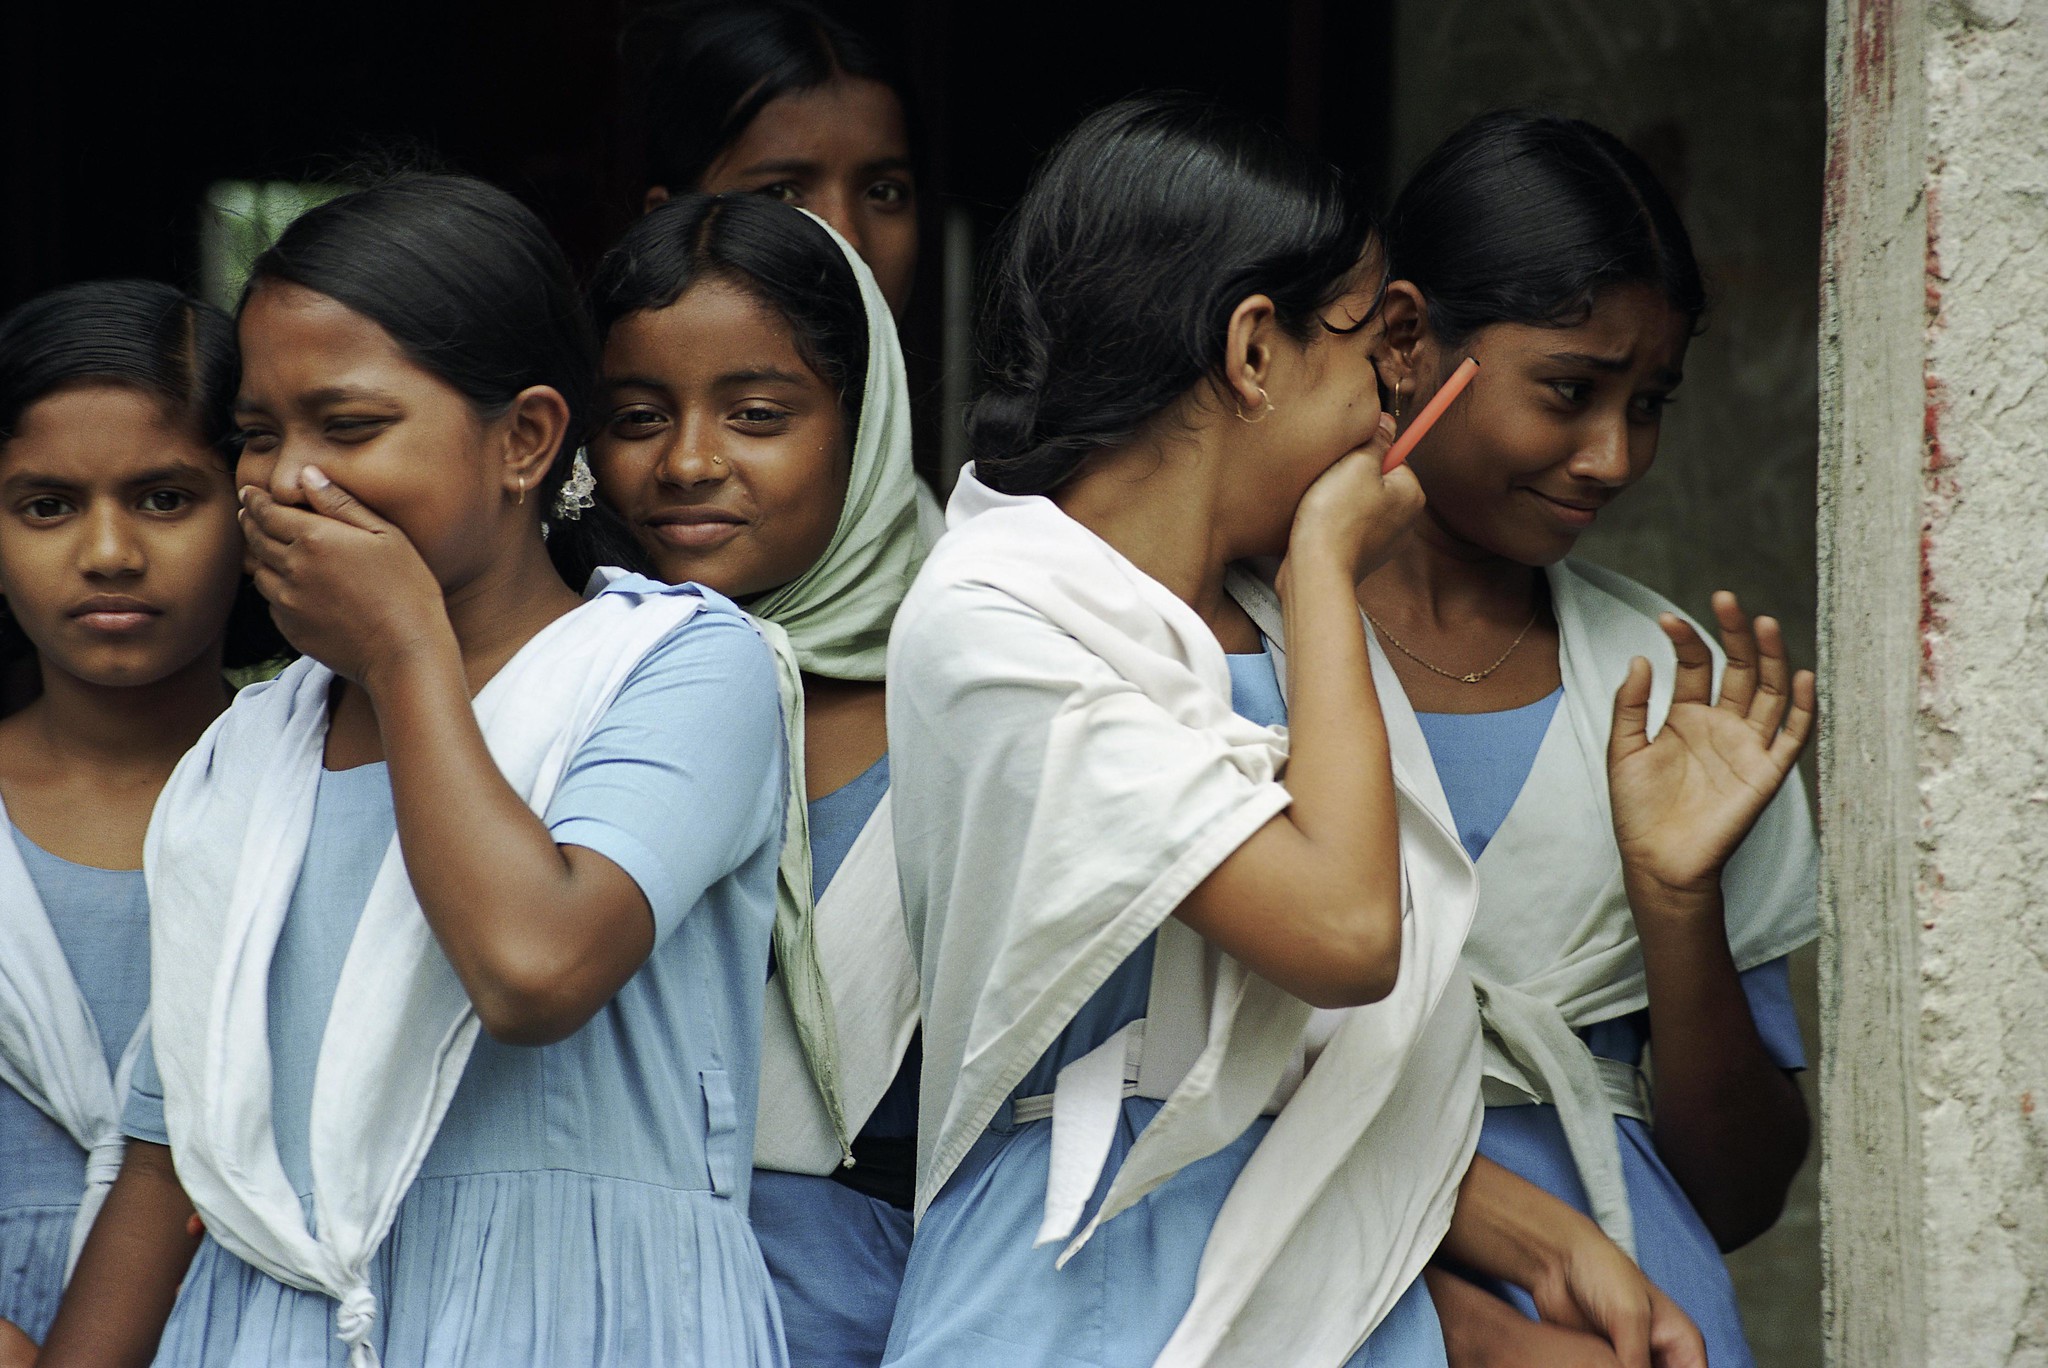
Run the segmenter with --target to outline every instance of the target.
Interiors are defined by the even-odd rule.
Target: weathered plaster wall
[[[2048,667],[2048,61],[2048,6],[2011,0],[1915,5],[1889,0],[1836,0],[1831,11],[1829,210],[1823,400],[1823,551],[1827,682],[1837,701],[1822,756],[1833,951],[1822,972],[1830,1025],[1825,1172],[1830,1361],[1843,1368],[2048,1365],[2048,1128],[2036,1104],[2048,1097],[2048,718],[2041,682]]]
[[[1981,0],[1933,9],[1926,22],[1926,389],[1923,457],[1926,507],[1921,625],[1924,652],[1916,736],[1922,771],[1922,846],[1918,880],[1920,968],[1920,1095],[1925,1192],[1928,1343],[1944,1363],[2048,1365],[2048,1117],[2036,1113],[2048,1099],[2048,707],[2048,307],[2048,4]]]
[[[1816,298],[1825,125],[1823,93],[1824,4],[1816,0],[1404,0],[1396,6],[1393,170],[1400,178],[1457,122],[1488,108],[1520,104],[1582,115],[1615,131],[1652,161],[1680,201],[1714,296],[1708,331],[1692,344],[1679,401],[1668,414],[1657,467],[1582,541],[1583,554],[1644,580],[1702,616],[1714,588],[1733,587],[1752,608],[1781,615],[1796,655],[1813,661]],[[1730,1261],[1761,1368],[1812,1368],[1821,1356],[1816,1160],[1801,1177],[1780,1226]],[[1818,1038],[1813,1006],[1814,956],[1794,959],[1809,1047]]]

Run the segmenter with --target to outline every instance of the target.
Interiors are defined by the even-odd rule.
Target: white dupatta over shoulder
[[[347,954],[316,1063],[309,1150],[318,1236],[310,1232],[274,1141],[267,1006],[270,963],[307,848],[323,760],[333,673],[303,658],[272,682],[248,687],[178,766],[155,809],[144,855],[152,908],[152,1032],[173,1156],[182,1183],[213,1237],[236,1256],[280,1282],[337,1299],[336,1326],[354,1368],[376,1368],[369,1267],[439,1129],[477,1038],[479,1020],[414,897],[396,838],[384,857]],[[477,695],[474,708],[489,749],[506,779],[537,813],[545,810],[570,761],[642,658],[702,606],[695,589],[618,580],[534,636]]]
[[[1554,1103],[1596,1220],[1633,1255],[1633,1226],[1613,1120],[1620,1115],[1649,1120],[1649,1083],[1633,1066],[1596,1058],[1576,1031],[1644,1009],[1648,1001],[1639,942],[1623,886],[1607,785],[1607,754],[1614,696],[1634,655],[1651,660],[1655,672],[1648,725],[1654,737],[1671,707],[1676,654],[1656,619],[1675,606],[1628,578],[1581,561],[1567,560],[1549,568],[1548,583],[1559,632],[1564,693],[1519,796],[1479,861],[1479,905],[1465,953],[1486,1029],[1485,1093],[1488,1104]],[[1802,785],[1795,770],[1726,867],[1722,881],[1729,939],[1738,971],[1752,969],[1809,942],[1816,935],[1817,847]],[[1414,772],[1432,809],[1448,819],[1448,810],[1408,700],[1375,642],[1381,702],[1396,749],[1422,747]],[[1713,653],[1716,684],[1725,659],[1703,631]]]
[[[1479,1131],[1479,1029],[1459,957],[1474,903],[1472,867],[1449,830],[1401,787],[1404,933],[1398,986],[1384,1002],[1343,1013],[1317,1013],[1170,918],[1187,893],[1285,805],[1286,732],[1256,725],[1231,710],[1228,665],[1213,635],[1189,607],[1044,498],[1003,496],[980,484],[968,469],[948,510],[952,525],[899,614],[889,671],[895,831],[906,912],[921,962],[926,1048],[921,1098],[917,1209],[926,1209],[1023,1077],[1104,981],[1152,933],[1159,933],[1148,1017],[1062,1071],[1050,1101],[1053,1162],[1038,1243],[1064,1241],[1063,1264],[1095,1231],[1187,1166],[1235,1141],[1260,1113],[1279,1113],[1226,1199],[1206,1243],[1193,1300],[1157,1363],[1178,1368],[1268,1365],[1283,1344],[1290,1364],[1337,1366],[1352,1354],[1411,1283],[1441,1239]],[[1075,1229],[1103,1169],[1123,1095],[1163,1098],[1086,1227]]]
[[[115,1070],[110,1075],[99,1030],[20,852],[6,829],[11,821],[0,804],[0,1078],[58,1124],[86,1151],[85,1185],[73,1229],[66,1267],[67,1278],[120,1166],[125,1147],[119,1119],[141,1040],[147,1035],[147,1012],[128,1042]]]

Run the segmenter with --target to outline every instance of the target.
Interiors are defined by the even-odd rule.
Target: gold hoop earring
[[[523,506],[524,495],[526,491],[526,479],[522,474],[518,479],[518,491],[514,506]]]
[[[1243,410],[1241,402],[1234,405],[1236,416],[1243,422],[1249,425],[1255,425],[1263,420],[1274,411],[1274,407],[1264,387],[1259,387],[1259,394],[1262,407],[1257,418],[1248,417]]]

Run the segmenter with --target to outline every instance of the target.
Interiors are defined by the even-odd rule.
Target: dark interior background
[[[543,215],[579,267],[588,268],[638,204],[633,169],[620,150],[614,38],[630,0],[354,0],[350,3],[195,0],[185,4],[114,8],[49,2],[11,7],[4,40],[0,165],[0,310],[69,280],[131,274],[195,283],[199,198],[215,179],[316,179],[367,155],[415,148],[510,188]],[[922,0],[826,0],[826,6],[899,48],[920,94],[928,212],[960,205],[987,228],[1020,193],[1034,159],[1084,111],[1134,90],[1168,85],[1214,92],[1280,120],[1380,189],[1385,179],[1389,0],[1292,0],[1268,7],[1062,0],[1003,5]],[[940,254],[928,236],[926,274],[936,273]],[[936,275],[918,313],[937,305]]]

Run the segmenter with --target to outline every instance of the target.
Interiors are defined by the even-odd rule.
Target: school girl
[[[119,280],[69,286],[29,301],[0,324],[0,652],[29,671],[34,699],[0,723],[0,805],[11,839],[0,841],[0,1177],[0,1318],[36,1341],[46,1333],[75,1253],[121,1157],[120,1109],[148,996],[149,944],[141,849],[149,813],[174,764],[229,702],[223,667],[253,664],[283,649],[261,601],[243,575],[229,439],[235,364],[232,323],[218,311],[155,281]]]
[[[682,0],[644,9],[629,22],[622,39],[630,122],[642,141],[646,209],[689,191],[756,194],[807,209],[831,226],[866,261],[899,324],[906,315],[916,275],[921,235],[912,93],[906,75],[886,50],[805,0]],[[928,463],[914,487],[922,536],[928,545],[944,531],[943,512],[934,491],[948,485]]]
[[[662,580],[706,584],[748,607],[778,651],[792,770],[750,1211],[779,1299],[791,1362],[801,1368],[879,1363],[910,1243],[916,1087],[916,970],[905,935],[888,816],[882,673],[890,624],[922,556],[914,512],[907,388],[892,318],[874,276],[851,246],[815,217],[758,197],[692,195],[669,201],[634,226],[597,271],[591,300],[604,341],[599,428],[590,448],[600,497],[625,516]]]
[[[593,570],[605,524],[579,456],[596,373],[595,336],[560,255],[535,218],[502,192],[463,178],[421,177],[351,194],[307,213],[256,264],[240,313],[243,519],[259,586],[303,660],[270,685],[246,691],[173,775],[148,836],[153,962],[151,1040],[126,1113],[131,1149],[45,1350],[45,1363],[286,1364],[781,1364],[774,1296],[744,1215],[784,780],[772,656],[740,611],[712,592]]]
[[[1793,762],[1812,724],[1813,677],[1790,670],[1778,625],[1716,595],[1719,652],[1669,603],[1636,583],[1568,556],[1605,506],[1647,472],[1704,298],[1684,225],[1652,173],[1613,137],[1581,121],[1502,113],[1456,131],[1418,170],[1392,213],[1385,383],[1411,415],[1466,355],[1481,362],[1477,380],[1414,455],[1428,510],[1359,593],[1377,631],[1376,662],[1397,754],[1411,753],[1430,800],[1479,863],[1479,905],[1466,955],[1487,1022],[1487,1115],[1479,1151],[1595,1215],[1700,1325],[1716,1368],[1750,1362],[1720,1252],[1770,1226],[1807,1145],[1808,1118],[1790,1072],[1804,1065],[1783,956],[1815,935],[1816,845]],[[1447,1281],[1438,1302],[1454,1330],[1469,1317],[1475,1339],[1497,1344],[1517,1326],[1504,1305]],[[1655,1095],[1636,1065],[1655,1046]]]
[[[899,876],[920,967],[925,1039],[917,1193],[921,1216],[885,1361],[903,1365],[1443,1364],[1443,1337],[1418,1274],[1433,1252],[1545,1286],[1547,1307],[1606,1325],[1633,1365],[1699,1363],[1691,1330],[1588,1221],[1489,1164],[1468,1166],[1478,1129],[1479,1025],[1458,959],[1472,905],[1471,864],[1391,769],[1353,588],[1418,512],[1413,476],[1379,474],[1393,426],[1380,415],[1371,354],[1382,273],[1373,236],[1332,171],[1274,133],[1193,96],[1140,96],[1091,116],[1055,149],[1004,232],[982,328],[993,384],[972,415],[976,463],[962,478],[942,540],[901,608],[890,646],[888,716]],[[1233,561],[1284,553],[1279,594],[1293,646],[1286,683],[1227,584]]]
[[[641,139],[645,208],[691,191],[756,193],[806,208],[829,223],[867,261],[892,311],[900,318],[910,298],[919,249],[918,205],[907,80],[880,48],[843,23],[802,0],[688,0],[645,8],[629,24],[621,42],[632,121]]]

